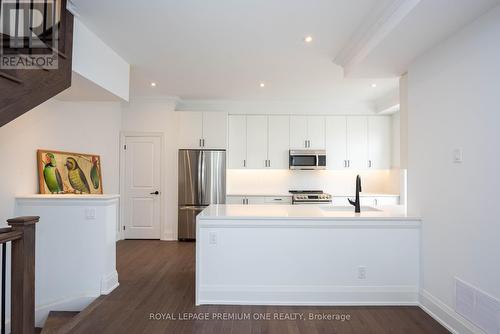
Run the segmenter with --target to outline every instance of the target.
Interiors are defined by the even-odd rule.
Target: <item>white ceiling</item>
[[[132,65],[131,94],[143,96],[152,95],[167,95],[190,99],[325,99],[341,102],[358,101],[369,101],[397,88],[398,82],[395,78],[371,80],[343,80],[343,69],[332,62],[334,56],[373,7],[387,0],[253,0],[245,1],[223,0],[152,0],[147,2],[123,0],[74,0],[74,4],[81,20],[119,54]],[[311,44],[304,43],[303,38],[310,34],[314,39]],[[157,88],[152,89],[148,84],[152,81],[158,82]],[[267,83],[264,89],[259,88],[260,81]],[[377,83],[377,88],[370,87],[373,82]]]
[[[114,0],[72,0],[80,19],[112,48],[132,65],[131,96],[177,96],[184,99],[277,100],[325,100],[339,104],[374,102],[398,90],[398,77],[414,58],[471,20],[494,6],[499,0],[249,0],[245,1],[225,0],[152,0],[148,1]],[[387,30],[377,15],[386,14],[405,6],[407,10],[375,45],[368,39],[365,44],[371,43],[371,48],[355,66],[349,69],[349,77],[345,79],[343,68],[332,61],[352,44],[360,30],[369,37],[370,30]],[[307,45],[302,39],[307,35],[313,36],[313,42]],[[157,82],[157,87],[150,88],[151,81]],[[265,82],[265,88],[259,88],[259,82]],[[370,21],[376,22],[378,26],[370,25]],[[376,89],[370,86],[376,82]]]

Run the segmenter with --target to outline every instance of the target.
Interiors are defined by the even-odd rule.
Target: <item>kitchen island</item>
[[[196,275],[196,304],[297,305],[415,305],[418,301],[419,275],[420,231],[421,223],[419,217],[408,217],[400,207],[372,208],[363,206],[361,214],[355,214],[353,207],[344,207],[305,205],[211,205],[197,216]]]

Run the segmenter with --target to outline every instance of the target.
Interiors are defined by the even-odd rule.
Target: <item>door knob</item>
[[[154,192],[149,193],[152,195],[159,195],[159,191],[156,191]]]

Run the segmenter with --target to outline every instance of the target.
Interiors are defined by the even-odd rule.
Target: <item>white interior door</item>
[[[307,118],[307,138],[309,141],[309,148],[314,149],[325,149],[325,117],[321,116],[311,116]]]
[[[124,206],[124,237],[127,239],[160,239],[161,176],[161,137],[153,136],[131,136],[125,138],[126,148],[124,152],[125,156],[125,183]]]
[[[268,127],[267,116],[251,115],[247,115],[247,168],[252,169],[257,169],[266,168],[268,135]]]
[[[326,139],[327,161],[328,169],[336,170],[347,168],[347,136],[346,131],[347,125],[345,116],[328,116],[326,119]]]
[[[208,149],[226,149],[227,143],[227,127],[228,123],[227,118],[227,113],[223,112],[203,112],[203,134],[204,144],[203,148]]]
[[[202,132],[203,117],[202,112],[179,112],[179,148],[184,149],[197,149],[201,148]]]
[[[289,150],[290,146],[289,141],[289,130],[290,132],[289,122],[290,118],[286,115],[270,115],[268,118],[268,150],[269,168],[276,169],[289,169]]]
[[[229,169],[241,169],[245,168],[246,164],[247,155],[246,146],[246,115],[229,115],[228,120],[228,156],[227,156]]]

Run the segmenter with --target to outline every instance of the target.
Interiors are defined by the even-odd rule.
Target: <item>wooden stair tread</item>
[[[63,334],[71,332],[75,327],[91,313],[101,304],[105,297],[104,294],[96,299],[88,306],[83,310],[76,315],[66,323],[58,330],[58,334]]]
[[[58,333],[61,328],[66,324],[72,320],[80,312],[58,311],[51,311],[47,319],[41,332],[43,334],[53,334]]]

